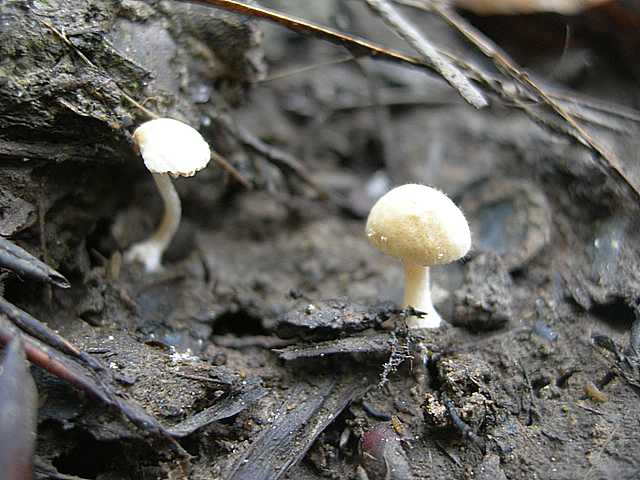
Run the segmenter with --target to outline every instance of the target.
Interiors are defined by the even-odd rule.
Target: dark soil
[[[7,0],[0,7],[0,233],[62,272],[73,284],[69,290],[47,287],[9,273],[2,277],[5,298],[48,325],[108,367],[102,381],[124,399],[142,407],[173,434],[183,452],[90,396],[33,366],[39,397],[36,479],[193,479],[360,478],[535,479],[639,479],[640,223],[637,198],[583,146],[536,123],[501,99],[490,97],[491,107],[478,111],[467,105],[445,83],[423,72],[366,58],[325,66],[345,50],[283,29],[182,2]],[[574,17],[535,14],[504,25],[504,19],[470,18],[549,88],[595,97],[605,106],[599,123],[625,137],[623,165],[632,184],[640,178],[640,89],[622,26],[599,29],[604,10]],[[407,331],[402,320],[402,265],[371,248],[363,231],[368,208],[390,187],[408,182],[433,185],[449,194],[469,217],[474,249],[463,261],[433,270],[433,297],[446,325],[434,331]],[[162,212],[152,181],[130,146],[130,132],[147,117],[125,94],[159,114],[190,121],[254,188],[249,191],[213,163],[194,178],[176,180],[185,212],[178,236],[165,256],[163,272],[149,275],[122,261],[121,251],[151,232]],[[278,9],[408,51],[360,2],[280,2],[270,2]],[[480,62],[479,54],[430,14],[403,9],[438,44]],[[272,156],[261,154],[228,126],[229,117],[257,138],[303,163],[306,180]],[[569,25],[574,35],[568,40],[546,25]]]

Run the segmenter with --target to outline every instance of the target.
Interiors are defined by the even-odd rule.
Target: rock
[[[479,255],[465,265],[465,279],[461,288],[455,292],[455,305],[451,323],[477,332],[496,329],[502,327],[510,320],[512,313],[512,299],[511,295],[512,281],[506,268],[499,255],[491,252],[486,252]]]

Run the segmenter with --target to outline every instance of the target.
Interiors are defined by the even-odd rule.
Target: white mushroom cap
[[[459,208],[443,193],[427,186],[415,184],[408,184],[393,189],[379,199],[372,208],[367,221],[366,232],[370,242],[384,253],[401,259],[408,264],[427,266],[450,263],[462,257],[469,251],[471,244],[470,230],[467,222]]]
[[[133,134],[133,139],[143,158],[146,168],[153,173],[165,173],[175,176],[191,176],[208,165],[211,155],[209,146],[199,132],[190,126],[177,120],[166,118],[161,118],[146,122],[137,128]]]

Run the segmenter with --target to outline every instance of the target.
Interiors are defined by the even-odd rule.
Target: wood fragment
[[[224,335],[212,335],[210,338],[213,344],[227,348],[238,349],[252,347],[256,347],[268,349],[282,348],[296,343],[296,340],[282,339],[274,336],[258,335],[250,335],[238,337],[238,336],[230,334],[226,334]]]
[[[6,347],[0,366],[0,434],[0,470],[3,480],[23,480],[31,478],[32,467],[36,433],[38,398],[35,384],[28,368],[21,338],[18,334]]]
[[[47,265],[46,263],[40,260],[12,242],[0,236],[0,267],[11,270],[20,276],[54,285],[61,288],[69,288],[71,283],[61,274]]]
[[[463,421],[460,416],[457,409],[453,403],[445,393],[443,393],[441,398],[443,403],[447,409],[452,424],[461,434],[464,438],[478,445],[482,445],[482,441],[472,428]]]
[[[299,337],[308,341],[315,340],[326,340],[340,337],[373,328],[378,328],[385,322],[397,315],[397,307],[392,302],[382,302],[372,305],[351,302],[343,298],[320,300],[310,303],[305,300],[297,303],[288,311],[279,317],[274,330],[280,338]]]
[[[301,460],[316,439],[350,402],[362,396],[368,388],[369,383],[366,378],[351,376],[342,376],[340,381],[329,378],[314,379],[314,385],[298,384],[281,406],[270,425],[265,428],[246,451],[240,454],[228,473],[223,477],[229,480],[276,480],[283,477],[290,468]]]
[[[213,150],[211,150],[211,159],[222,168],[226,172],[246,189],[248,190],[252,190],[253,186],[250,181],[244,178],[236,168],[227,160],[221,155]]]
[[[254,135],[247,129],[229,116],[221,113],[215,118],[227,131],[241,142],[244,146],[261,155],[280,167],[285,169],[293,173],[323,197],[327,197],[328,193],[315,182],[307,172],[306,167],[292,155],[277,148],[267,144]]]
[[[369,7],[383,19],[398,35],[409,43],[428,63],[432,64],[442,77],[470,104],[479,109],[488,106],[488,101],[457,67],[445,57],[441,55],[425,36],[408,21],[386,0],[365,0]]]
[[[176,438],[183,438],[217,421],[231,417],[241,412],[266,395],[267,391],[257,382],[248,382],[246,386],[239,391],[230,394],[217,401],[211,406],[197,413],[169,429],[172,436]]]
[[[86,353],[81,351],[63,337],[29,314],[15,306],[2,297],[0,297],[0,313],[6,315],[11,321],[22,330],[50,346],[61,352],[76,358],[89,367],[97,371],[103,370],[104,367],[95,359]]]
[[[365,335],[353,336],[335,340],[324,341],[315,343],[294,345],[281,349],[273,350],[284,360],[309,359],[323,357],[331,355],[360,353],[367,354],[387,354],[391,352],[393,348],[394,337],[390,334],[379,334],[377,335]]]
[[[576,403],[577,406],[582,409],[589,412],[599,415],[604,416],[605,414],[604,412],[600,411],[582,404],[580,403]]]
[[[195,3],[223,9],[231,12],[254,17],[274,23],[301,34],[311,35],[334,44],[344,47],[355,57],[370,56],[387,59],[391,61],[430,68],[434,73],[438,73],[434,65],[426,63],[420,59],[384,47],[364,39],[357,37],[299,18],[268,8],[252,5],[236,0],[174,0],[185,3]]]

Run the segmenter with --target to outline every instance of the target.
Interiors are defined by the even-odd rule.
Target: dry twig
[[[376,13],[393,29],[396,34],[405,40],[426,60],[431,63],[447,82],[469,103],[477,108],[482,108],[488,105],[487,101],[477,88],[473,86],[467,77],[450,61],[439,53],[437,49],[429,42],[425,36],[408,21],[386,0],[365,0],[369,7]]]
[[[211,150],[211,159],[216,163],[226,172],[230,175],[239,183],[248,190],[252,190],[253,186],[250,181],[244,178],[232,164],[221,155],[214,150]]]
[[[398,63],[406,64],[429,69],[439,75],[437,68],[431,63],[382,46],[364,39],[340,32],[331,28],[323,26],[267,8],[249,5],[237,0],[175,0],[181,2],[202,4],[232,12],[262,19],[282,26],[298,33],[310,35],[345,48],[355,57],[370,56]]]
[[[0,313],[7,316],[11,322],[25,332],[61,352],[76,358],[85,365],[96,371],[100,371],[104,369],[100,363],[89,355],[81,351],[56,332],[26,312],[18,308],[0,296]]]
[[[259,139],[243,126],[227,115],[221,113],[215,118],[227,131],[241,142],[246,147],[263,156],[271,161],[275,164],[293,173],[323,197],[329,196],[309,175],[306,170],[305,166],[292,155],[268,144]]]

